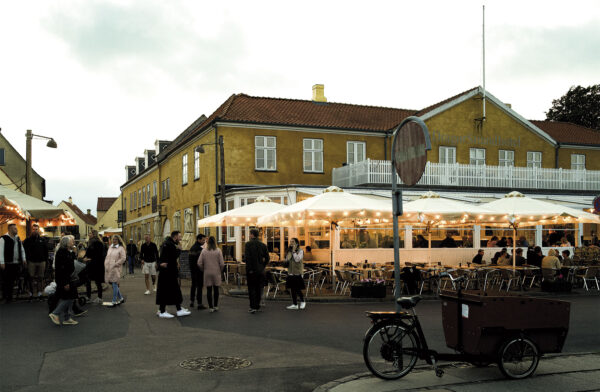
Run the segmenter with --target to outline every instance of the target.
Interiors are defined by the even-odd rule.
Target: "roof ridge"
[[[238,94],[233,94],[215,111],[215,115],[214,119],[220,118],[225,116],[232,105],[234,100],[238,97],[240,96],[244,96],[246,94],[240,93]],[[221,113],[217,113],[218,110],[221,109]]]
[[[412,109],[398,108],[386,106],[370,105],[359,104],[336,102],[328,102],[316,102],[319,104],[328,104],[348,106],[355,106],[372,108],[387,109],[395,110],[412,111],[416,113],[417,109]],[[287,101],[304,102],[313,103],[316,101],[306,99],[290,98],[271,97],[263,96],[255,96],[242,93],[237,96],[243,96],[248,98],[257,99],[275,100],[282,101]]]

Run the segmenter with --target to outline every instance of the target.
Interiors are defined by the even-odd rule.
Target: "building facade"
[[[0,184],[19,191],[26,194],[26,161],[10,143],[0,131]],[[32,170],[33,175],[32,180],[32,189],[31,196],[40,199],[44,199],[46,191],[45,185],[45,180],[36,172]]]
[[[260,191],[277,200],[288,204],[308,194],[288,191],[295,185],[318,188],[333,184],[344,187],[372,188],[374,192],[390,189],[391,179],[389,161],[393,129],[410,114],[421,117],[430,129],[432,150],[428,152],[428,171],[417,188],[456,192],[498,192],[517,190],[589,197],[600,190],[600,138],[595,131],[570,124],[527,120],[487,92],[484,118],[483,89],[478,87],[421,110],[397,109],[326,102],[321,85],[313,89],[313,100],[280,99],[253,97],[242,94],[233,95],[207,118],[202,116],[171,142],[156,141],[154,148],[135,160],[135,166],[127,166],[127,180],[121,188],[125,212],[124,239],[141,241],[144,234],[151,234],[158,243],[174,229],[184,232],[184,248],[192,245],[198,219],[251,202]],[[217,235],[222,244],[231,245],[246,234],[242,229],[206,229],[207,234]],[[219,137],[223,140],[224,157],[219,156]],[[224,162],[225,180],[221,179],[221,162]],[[229,254],[239,257],[241,249]],[[226,202],[221,202],[223,188]]]

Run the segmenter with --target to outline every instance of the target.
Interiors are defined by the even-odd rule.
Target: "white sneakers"
[[[151,294],[150,290],[146,290],[144,293],[144,295],[150,295]]]
[[[306,307],[306,303],[301,301],[299,305],[295,305],[293,304],[286,307],[286,309],[291,310],[304,310]]]
[[[187,316],[191,314],[191,313],[188,309],[182,308],[181,309],[177,311],[176,315],[179,317]]]
[[[160,313],[160,311],[158,311],[157,314],[159,318],[166,318],[164,319],[174,318],[175,316],[165,311],[164,313]]]

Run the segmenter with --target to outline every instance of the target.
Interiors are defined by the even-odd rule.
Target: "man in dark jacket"
[[[154,287],[154,291],[156,291],[156,274],[157,272],[156,263],[158,260],[158,249],[155,243],[151,242],[150,235],[146,234],[145,237],[145,242],[141,245],[140,252],[140,258],[142,265],[142,272],[145,278],[146,291],[143,293],[146,295],[151,295],[150,276],[152,281],[152,287]]]
[[[97,296],[96,303],[102,303],[102,284],[104,281],[104,272],[105,274],[104,266],[105,252],[104,245],[98,236],[98,232],[96,230],[92,230],[89,235],[88,245],[84,259],[87,264],[86,268],[89,278],[86,282],[86,292],[88,299],[91,297],[92,281],[94,281],[97,289]]]
[[[136,256],[138,252],[136,244],[131,240],[130,240],[128,246],[127,244],[126,250],[128,265],[128,269],[130,274],[134,274],[135,256]]]
[[[27,267],[26,254],[19,236],[17,235],[18,231],[16,224],[12,224],[8,224],[8,233],[0,237],[0,268],[2,275],[3,300],[7,303],[12,301],[14,284],[19,275],[21,266]]]
[[[259,233],[258,229],[254,228],[250,230],[250,239],[245,245],[245,250],[244,259],[246,266],[246,272],[250,306],[249,313],[256,313],[260,308],[260,303],[261,295],[265,279],[265,268],[269,261],[269,254],[266,245],[258,240]]]
[[[198,234],[196,238],[197,240],[195,244],[189,249],[189,264],[191,277],[190,302],[190,309],[194,307],[194,298],[196,297],[198,305],[197,310],[207,309],[202,303],[203,280],[204,278],[203,271],[198,266],[197,262],[203,249],[206,239],[204,234]]]
[[[177,310],[177,316],[181,317],[192,314],[188,310],[181,307],[183,299],[178,280],[178,260],[181,250],[179,243],[182,236],[179,231],[173,231],[170,237],[166,238],[161,247],[159,258],[159,270],[157,286],[156,304],[160,306],[157,315],[161,318],[173,318],[174,316],[166,311],[166,305],[175,305]]]
[[[472,263],[477,264],[485,264],[484,260],[483,262],[484,251],[483,249],[479,249],[477,254],[476,254],[472,260]]]
[[[32,226],[32,234],[23,242],[23,246],[26,253],[26,258],[28,262],[28,271],[30,279],[30,299],[35,292],[35,288],[37,288],[37,296],[39,300],[42,297],[43,283],[46,265],[48,258],[48,250],[46,241],[39,233],[39,225],[34,223]]]
[[[440,247],[443,248],[455,248],[458,246],[457,245],[450,232],[447,232],[446,234],[446,238],[440,243]]]

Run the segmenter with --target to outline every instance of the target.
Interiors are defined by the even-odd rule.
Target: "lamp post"
[[[220,177],[221,177],[220,182],[219,191],[220,189],[220,196],[221,212],[224,212],[226,207],[225,186],[225,171],[224,148],[223,135],[219,136],[219,137],[217,142],[211,143],[205,143],[198,146],[193,150],[201,154],[205,153],[203,146],[212,145],[219,145],[219,153]],[[218,214],[218,208],[217,211]]]
[[[32,195],[32,141],[33,137],[35,137],[48,140],[47,147],[52,148],[57,148],[57,142],[52,138],[33,134],[31,130],[27,130],[26,133],[26,195]],[[27,219],[26,224],[26,236],[29,236],[31,231],[31,223],[30,219]]]
[[[32,192],[32,141],[33,137],[35,137],[48,140],[47,147],[52,148],[57,148],[57,143],[53,138],[44,136],[38,135],[33,134],[31,130],[27,130],[26,133],[26,194],[31,196]]]

